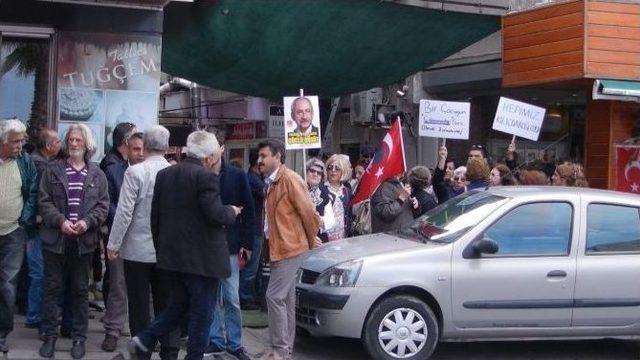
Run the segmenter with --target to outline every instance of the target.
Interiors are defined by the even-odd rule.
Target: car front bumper
[[[349,287],[339,288],[319,287],[303,284],[297,284],[296,291],[296,315],[297,325],[305,329],[315,336],[332,336],[352,338],[360,338],[364,322],[371,306],[375,301],[387,289],[379,287]]]

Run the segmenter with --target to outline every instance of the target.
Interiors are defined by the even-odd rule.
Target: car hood
[[[365,235],[327,243],[311,251],[309,256],[302,262],[302,268],[318,272],[322,272],[332,266],[349,260],[362,258],[382,253],[387,253],[426,245],[423,243],[402,238],[392,234],[382,233]]]

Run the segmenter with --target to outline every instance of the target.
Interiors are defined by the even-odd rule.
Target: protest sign
[[[539,135],[545,115],[546,109],[518,101],[503,97],[501,97],[498,106],[492,128],[496,130],[535,141],[538,140]]]
[[[470,103],[466,102],[454,102],[431,100],[420,100],[419,115],[419,136],[456,139],[468,139],[469,135]]]
[[[287,150],[321,148],[320,118],[319,109],[319,101],[317,96],[298,96],[296,97],[284,97],[285,146]]]

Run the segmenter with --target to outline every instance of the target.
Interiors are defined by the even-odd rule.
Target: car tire
[[[435,349],[439,338],[439,332],[437,319],[429,306],[416,297],[407,295],[394,295],[379,302],[368,315],[363,332],[363,343],[370,356],[374,359],[384,360],[407,359],[428,359]]]

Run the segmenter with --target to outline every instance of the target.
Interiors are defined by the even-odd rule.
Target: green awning
[[[602,93],[608,95],[614,95],[633,96],[640,97],[640,82],[636,81],[609,80],[602,79],[600,83],[602,87]]]
[[[492,16],[440,11],[371,0],[200,0],[192,4],[171,3],[165,9],[162,61],[163,71],[211,87],[247,95],[274,98],[297,94],[299,88],[305,88],[305,93],[323,96],[338,96],[396,82],[437,62],[500,29],[499,17]]]

